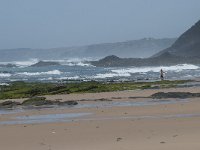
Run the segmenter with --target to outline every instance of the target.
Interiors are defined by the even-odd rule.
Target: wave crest
[[[30,76],[34,76],[47,75],[60,75],[63,73],[61,71],[57,70],[51,70],[53,71],[41,72],[27,72],[17,73],[17,75],[21,75]]]
[[[136,67],[124,69],[115,69],[111,71],[118,74],[125,73],[140,73],[155,72],[160,72],[160,69],[163,69],[165,71],[172,71],[179,72],[185,70],[194,70],[199,69],[199,67],[195,65],[189,64],[178,64],[180,65],[171,66],[167,66],[151,67]]]

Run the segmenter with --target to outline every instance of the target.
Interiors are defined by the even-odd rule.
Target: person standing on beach
[[[162,82],[164,79],[164,72],[161,68],[160,73],[160,78]]]

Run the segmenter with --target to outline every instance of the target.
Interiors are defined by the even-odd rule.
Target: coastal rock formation
[[[175,42],[172,46],[154,55],[153,57],[156,57],[161,55],[166,52],[168,52],[173,55],[177,56],[186,57],[200,57],[200,21],[197,22],[197,23],[188,30],[181,35]]]
[[[142,58],[120,58],[116,56],[109,56],[99,60],[100,61],[90,61],[91,65],[98,67],[124,67],[133,66],[137,67],[146,66],[153,66],[170,65],[174,65],[186,63],[193,64],[199,64],[200,62],[200,57],[185,57],[177,56],[173,55],[168,52],[165,52],[159,56],[155,57],[140,59]]]
[[[160,92],[156,93],[150,96],[155,99],[171,98],[182,98],[180,99],[191,98],[200,97],[200,93],[196,93],[184,92],[169,92],[165,93],[163,92]]]
[[[63,101],[63,102],[56,100],[54,101],[50,100],[46,100],[46,98],[44,97],[34,97],[30,98],[26,100],[21,103],[13,101],[7,101],[0,103],[0,108],[14,108],[18,106],[29,106],[27,107],[34,106],[32,107],[37,106],[51,106],[55,105],[64,106],[74,106],[78,104],[78,102],[76,101]]]
[[[183,63],[198,64],[200,63],[200,21],[197,22],[197,23],[179,37],[174,44],[170,47],[148,58],[120,58],[116,56],[109,56],[99,60],[100,61],[91,61],[90,63],[95,66],[102,67],[111,67],[138,66],[151,66],[170,65],[174,65]]]
[[[22,104],[18,103],[20,102],[7,101],[0,103],[0,108],[13,108]]]
[[[57,62],[54,62],[44,61],[40,61],[37,63],[30,66],[33,67],[43,67],[50,66],[54,66],[61,65]]]

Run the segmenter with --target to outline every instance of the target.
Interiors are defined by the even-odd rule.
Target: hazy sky
[[[142,38],[147,37],[163,38],[164,37],[177,37],[200,19],[200,0],[0,0],[0,49],[7,48],[44,48],[59,47],[77,45],[82,45],[94,43],[111,42],[122,41]]]

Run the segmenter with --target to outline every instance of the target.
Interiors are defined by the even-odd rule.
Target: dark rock
[[[162,92],[157,92],[159,93],[156,93],[150,96],[155,99],[170,98],[180,98],[184,99],[185,98],[189,98],[200,97],[200,93],[196,93],[184,92],[170,92],[166,93]]]
[[[0,107],[3,108],[12,108],[17,106],[21,104],[18,102],[9,101],[5,101],[5,102],[0,103]]]
[[[29,106],[40,106],[55,105],[68,105],[73,106],[71,105],[76,105],[79,103],[76,101],[66,101],[62,102],[57,100],[56,101],[46,100],[46,98],[44,97],[33,97],[29,99],[24,101],[22,104],[22,105]]]
[[[46,100],[46,98],[44,97],[33,97],[31,98],[30,98],[22,102],[22,103],[10,101],[6,101],[2,103],[0,103],[0,108],[13,108],[17,106],[28,106],[28,107],[32,106],[30,107],[35,106],[48,106],[57,105],[62,106],[60,105],[65,106],[65,105],[72,106],[76,105],[79,103],[76,101],[66,101],[62,102],[57,100],[57,101]]]
[[[76,101],[67,101],[63,102],[59,102],[59,105],[71,105],[69,106],[77,105],[79,103]]]
[[[52,62],[44,61],[40,61],[37,63],[30,66],[33,67],[41,67],[50,66],[54,66],[61,65],[57,62]]]
[[[22,102],[22,105],[29,106],[38,106],[47,105],[51,105],[54,103],[51,101],[45,99],[47,98],[43,97],[33,97],[31,98],[30,98]]]
[[[110,99],[100,98],[102,99],[82,99],[78,101],[83,101],[81,102],[86,101],[113,101]]]
[[[156,57],[144,58],[118,58],[109,56],[99,60],[100,61],[91,61],[90,64],[97,67],[121,67],[134,66],[138,67],[143,66],[154,66],[169,65],[173,65],[186,63],[195,64],[199,64],[200,62],[200,54],[199,57],[188,57],[176,56],[172,54],[168,53],[170,52],[166,52]],[[142,80],[144,80],[143,78]]]
[[[113,101],[110,99],[100,98],[102,99],[97,99],[94,101]]]

